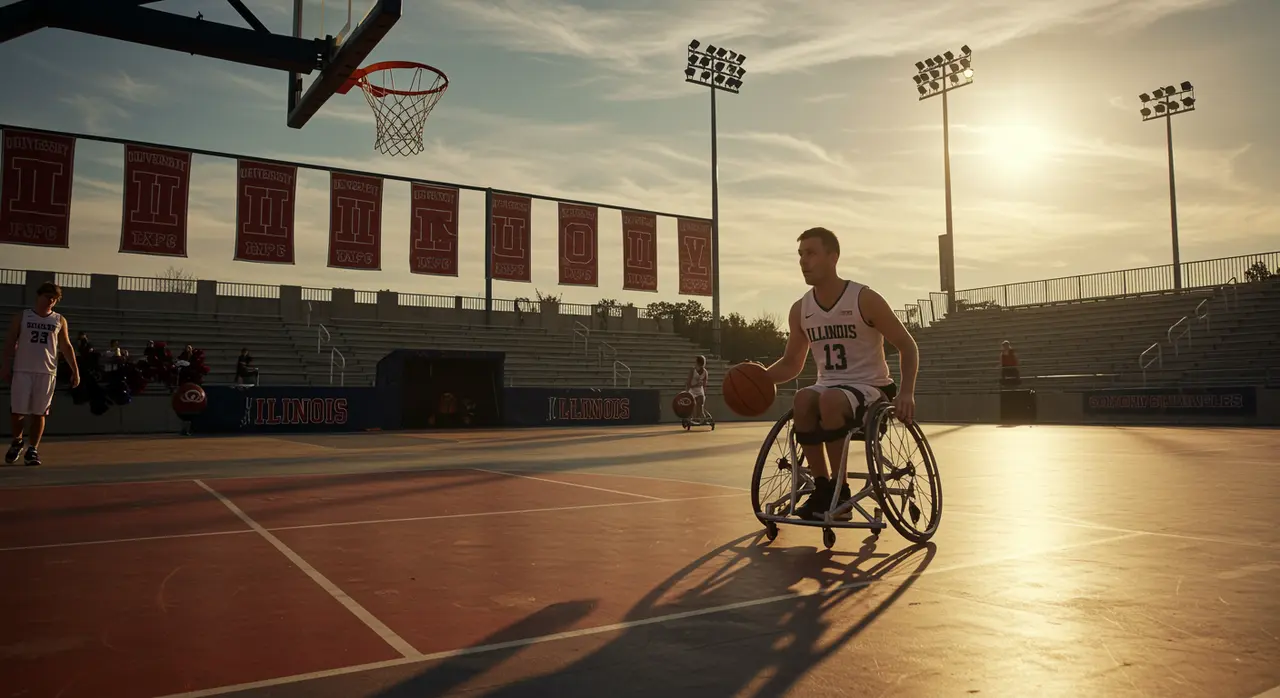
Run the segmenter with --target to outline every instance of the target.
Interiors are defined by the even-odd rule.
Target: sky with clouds
[[[1173,119],[1183,261],[1280,250],[1280,136],[1277,130],[1280,2],[1271,0],[764,0],[405,0],[404,17],[369,60],[415,59],[444,69],[451,85],[427,124],[425,153],[402,159],[375,153],[373,115],[360,94],[338,95],[301,131],[286,127],[284,73],[47,28],[0,45],[0,64],[8,66],[0,122],[401,175],[706,217],[710,215],[710,115],[708,91],[683,82],[686,46],[693,37],[747,54],[743,93],[718,97],[723,312],[781,314],[805,289],[795,261],[795,238],[803,229],[821,224],[841,235],[843,275],[871,284],[897,308],[938,289],[937,235],[945,231],[940,99],[918,102],[912,79],[915,61],[967,44],[974,50],[975,84],[952,94],[950,109],[954,216],[958,286],[964,288],[1165,263],[1171,260],[1164,123],[1142,123],[1137,95],[1164,84],[1195,83],[1198,111]],[[150,276],[177,265],[201,279],[483,296],[483,195],[463,192],[459,227],[461,274],[457,279],[408,272],[408,183],[389,182],[383,204],[383,272],[327,269],[327,175],[308,169],[299,177],[298,258],[294,267],[233,262],[234,161],[196,155],[192,173],[188,260],[118,254],[122,185],[122,146],[82,140],[77,146],[70,250],[0,246],[0,267]],[[659,293],[623,292],[619,215],[601,210],[600,288],[557,287],[555,203],[534,201],[533,284],[494,282],[496,298],[562,293],[565,302],[678,300],[674,219],[659,219]],[[163,0],[154,8],[244,26],[225,0]],[[276,33],[290,32],[293,0],[246,0],[246,5]],[[345,19],[346,0],[325,1],[325,26]],[[357,17],[368,8],[367,0],[353,0]],[[310,11],[304,29],[323,26]]]

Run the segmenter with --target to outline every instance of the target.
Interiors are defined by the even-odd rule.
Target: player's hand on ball
[[[900,393],[893,401],[896,417],[905,424],[909,424],[914,422],[915,410],[915,402],[913,394],[907,393]]]

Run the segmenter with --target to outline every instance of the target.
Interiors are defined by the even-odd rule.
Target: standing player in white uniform
[[[686,387],[695,401],[695,419],[701,422],[707,422],[707,415],[705,409],[705,392],[708,376],[704,356],[696,356],[694,365],[686,379]]]
[[[13,317],[5,341],[0,376],[11,384],[11,416],[14,439],[5,456],[5,464],[13,464],[26,450],[25,463],[32,466],[40,464],[38,448],[56,388],[57,358],[60,353],[71,369],[71,384],[73,388],[79,385],[79,371],[66,320],[52,309],[62,297],[60,286],[48,281],[39,287],[34,309],[25,310]],[[24,441],[24,425],[28,441]]]
[[[816,483],[815,491],[796,511],[801,518],[822,518],[832,499],[834,487],[828,472],[827,459],[838,468],[844,439],[851,430],[860,430],[866,406],[883,397],[893,400],[897,417],[906,424],[914,421],[914,392],[919,360],[917,344],[881,295],[861,284],[840,278],[836,269],[841,247],[835,234],[824,228],[813,228],[799,235],[799,263],[806,282],[813,288],[792,306],[789,319],[790,335],[783,356],[766,370],[776,385],[793,380],[803,371],[807,356],[811,353],[818,367],[816,384],[799,390],[794,397],[793,429]],[[902,386],[895,386],[883,351],[885,338],[899,350]],[[839,503],[851,497],[847,483],[842,481]]]

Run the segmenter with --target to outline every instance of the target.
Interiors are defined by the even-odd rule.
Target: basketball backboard
[[[325,40],[329,54],[325,65],[313,74],[291,72],[287,99],[289,127],[299,128],[309,120],[338,89],[361,65],[401,16],[401,0],[294,0],[294,18],[293,35],[300,39],[319,37]]]
[[[289,31],[276,32],[268,28],[245,4],[246,0],[224,0],[241,16],[247,27],[213,21],[186,7],[187,15],[153,8],[164,0],[19,0],[0,7],[0,43],[46,28],[61,29],[288,72],[287,123],[291,128],[302,128],[369,55],[401,17],[403,0],[294,0],[293,25]],[[248,0],[262,5],[280,0]]]

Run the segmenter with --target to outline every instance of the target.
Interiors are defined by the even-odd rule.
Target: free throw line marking
[[[236,504],[197,478],[194,482],[219,500],[246,524],[264,538],[335,599],[403,656],[407,658],[419,658],[424,656],[360,605],[281,541],[242,511]]]
[[[647,618],[499,643],[456,649],[408,658],[351,666],[247,683],[161,696],[158,698],[205,698],[240,691],[265,688],[305,681],[346,675],[411,664],[421,663],[606,633],[775,603],[861,588],[894,578],[883,577],[878,579],[849,581],[824,588],[784,594]],[[1022,558],[1108,543],[1146,535],[1141,533],[1131,533],[1089,541],[1085,541],[997,556],[989,559],[909,574],[905,578],[914,578],[996,564]]]
[[[728,498],[739,494],[720,494],[683,498],[637,501],[514,510],[478,512],[371,520],[346,521],[286,526],[262,527],[268,531],[277,531],[426,521],[462,518],[497,516],[595,509]],[[5,552],[106,544],[155,541],[171,539],[254,533],[253,529],[243,529],[140,537],[41,544],[0,548],[0,553]]]
[[[648,500],[663,501],[662,498],[581,484],[530,476],[513,472],[483,469],[484,468],[472,468],[470,469],[479,472],[516,478],[521,478],[536,481],[600,491],[627,496],[643,498]]]

